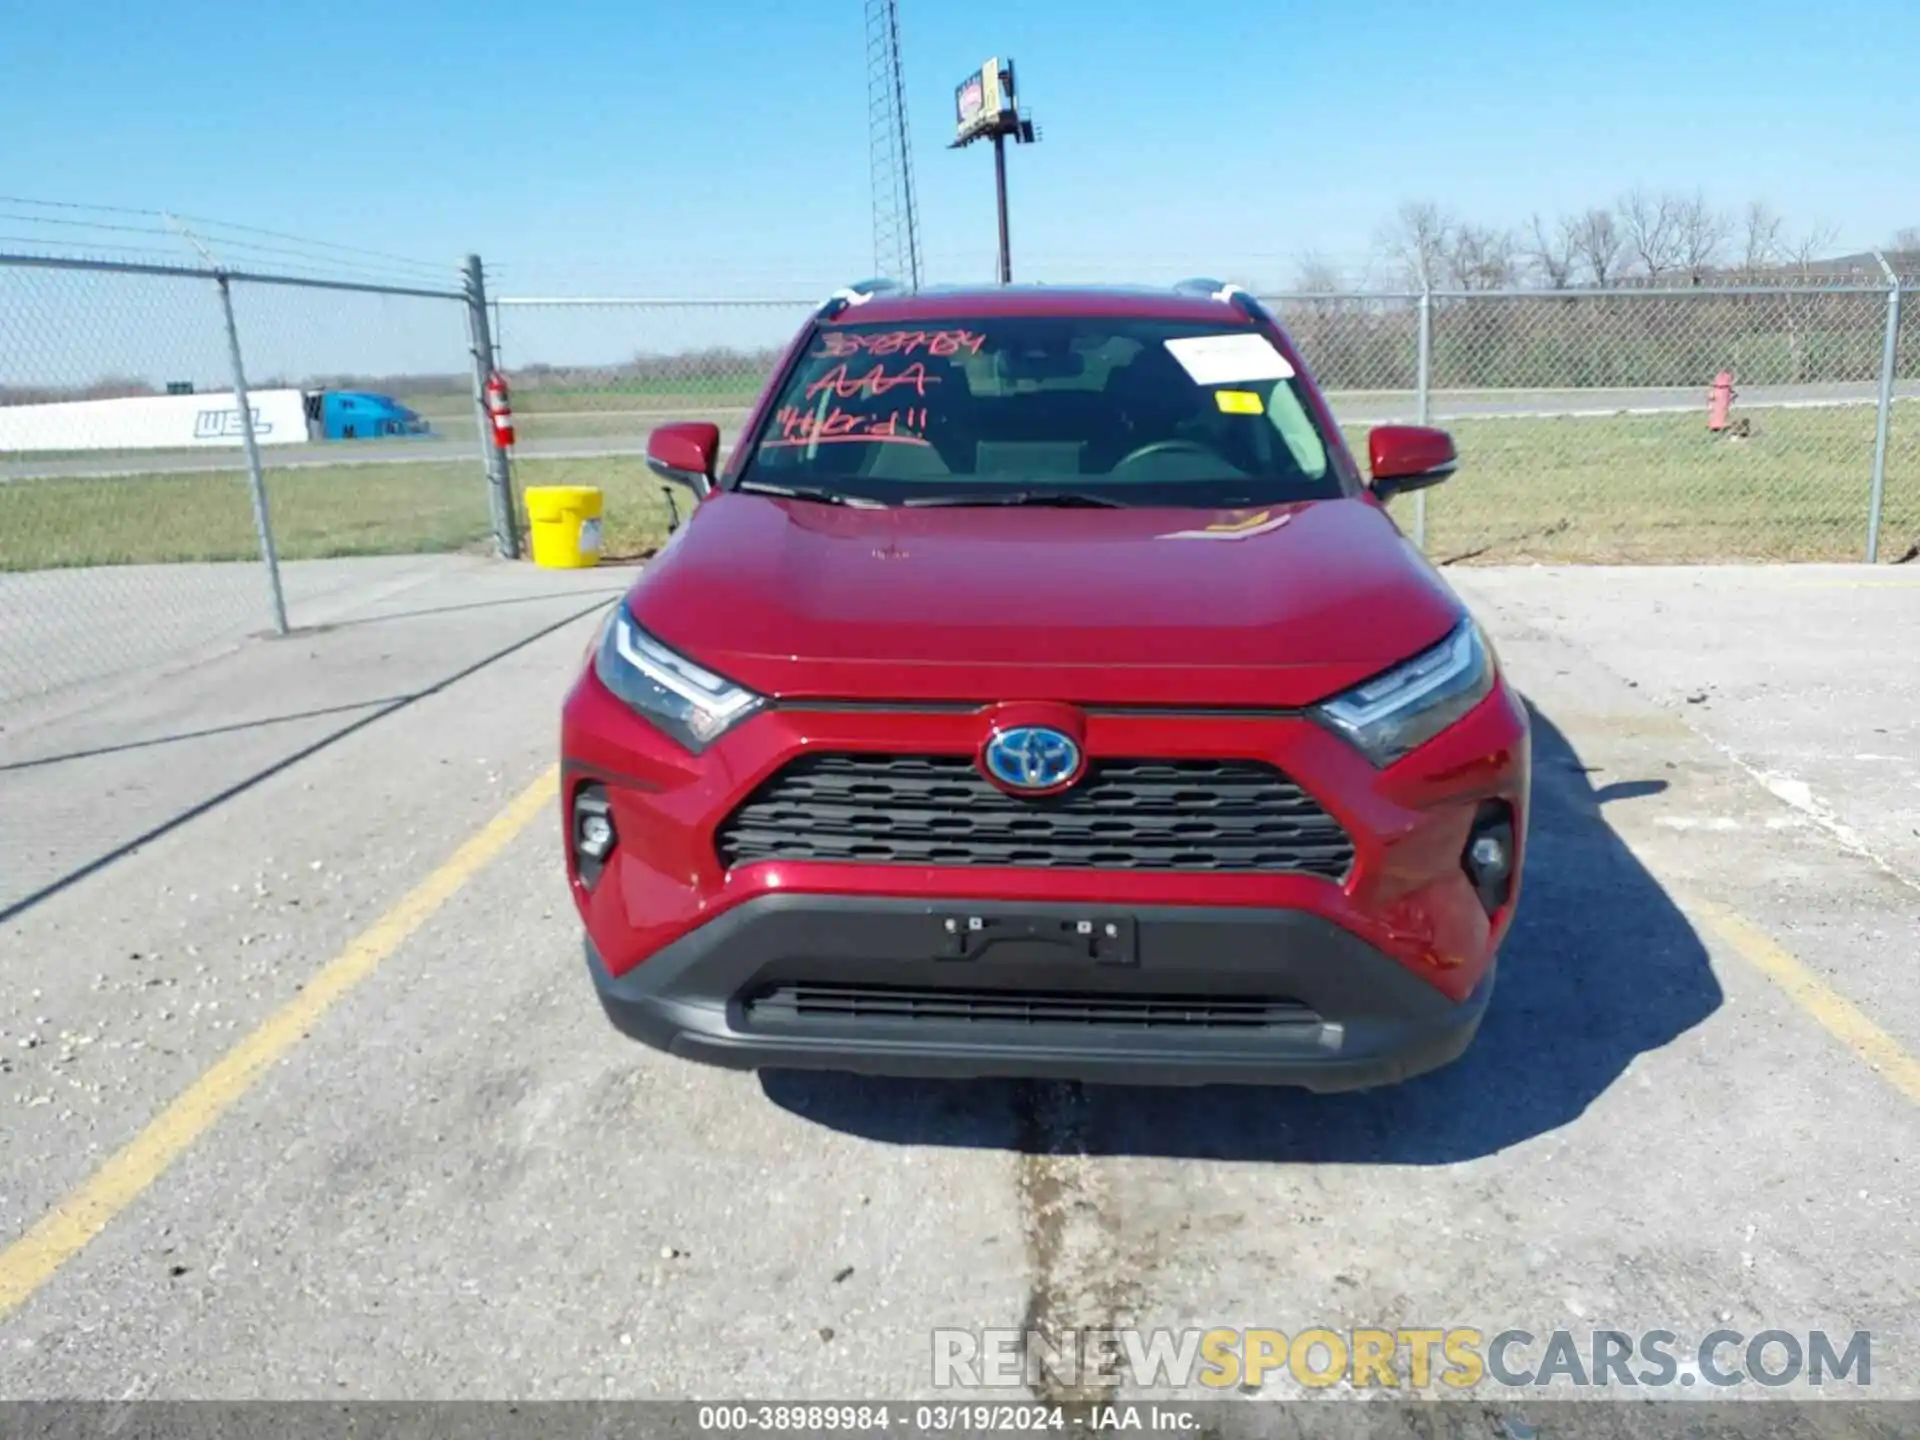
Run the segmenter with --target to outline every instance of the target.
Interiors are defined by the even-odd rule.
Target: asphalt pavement
[[[612,1033],[588,989],[561,866],[553,774],[556,708],[595,623],[598,575],[536,584],[501,566],[302,638],[298,658],[258,641],[151,727],[141,764],[174,784],[174,802],[226,797],[0,922],[0,1397],[151,1399],[927,1398],[935,1329],[998,1327],[1456,1327],[1677,1332],[1683,1350],[1713,1331],[1872,1332],[1872,1394],[1920,1396],[1920,995],[1909,978],[1920,935],[1912,855],[1893,844],[1915,781],[1910,678],[1883,647],[1920,615],[1920,580],[1882,567],[1725,574],[1475,571],[1460,580],[1536,712],[1536,817],[1523,907],[1481,1039],[1455,1066],[1401,1088],[1354,1096],[918,1083],[712,1071],[652,1053]],[[414,698],[273,768],[183,735],[250,696],[290,713],[381,698],[395,683]],[[80,754],[41,766],[80,796],[68,828],[116,835],[100,757]],[[1755,777],[1761,769],[1802,780],[1812,809]],[[1770,620],[1792,614],[1800,640],[1775,644]]]
[[[295,562],[282,568],[294,632],[277,639],[266,624],[258,566],[170,566],[166,591],[147,590],[137,571],[54,571],[0,578],[0,598],[21,601],[0,638],[0,675],[45,681],[47,693],[0,696],[0,919],[172,826],[187,823],[227,792],[362,727],[380,722],[549,626],[612,602],[635,572],[622,566],[558,573],[469,554]],[[124,612],[155,612],[137,648],[102,644],[112,601]],[[236,591],[245,603],[224,632],[216,602]],[[136,604],[164,593],[166,607]]]

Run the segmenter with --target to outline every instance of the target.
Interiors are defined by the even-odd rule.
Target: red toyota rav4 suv
[[[1421,427],[1374,428],[1364,477],[1283,327],[1251,296],[1211,281],[1158,290],[1010,287],[909,293],[879,282],[837,293],[795,336],[724,464],[715,424],[668,424],[650,437],[649,465],[703,497],[609,617],[563,707],[565,857],[593,984],[616,1027],[672,1054],[721,1065],[1154,1083],[1250,1082],[1335,1090],[1391,1083],[1455,1059],[1476,1034],[1518,896],[1531,776],[1528,718],[1473,617],[1382,508],[1388,495],[1442,481],[1456,465],[1450,437]]]

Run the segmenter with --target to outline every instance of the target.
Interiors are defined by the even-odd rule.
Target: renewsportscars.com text
[[[1030,1388],[1039,1385],[1124,1385],[1139,1390],[1238,1389],[1290,1382],[1312,1388],[1466,1391],[1485,1385],[1542,1389],[1643,1389],[1871,1385],[1871,1333],[1713,1330],[1693,1342],[1670,1330],[1584,1332],[1403,1328],[1308,1328],[1291,1334],[1275,1329],[1081,1330],[1053,1336],[1015,1329],[934,1331],[932,1381],[938,1389]]]

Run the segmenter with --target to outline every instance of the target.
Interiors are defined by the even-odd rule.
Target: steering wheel
[[[1116,471],[1142,460],[1163,453],[1183,453],[1207,457],[1213,453],[1209,448],[1195,441],[1183,438],[1174,438],[1153,441],[1143,445],[1130,452],[1112,467]]]

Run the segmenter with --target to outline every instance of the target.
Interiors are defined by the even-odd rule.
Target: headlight
[[[635,712],[695,754],[765,704],[761,696],[699,666],[670,649],[639,627],[622,603],[609,619],[595,655],[595,672],[603,684]]]
[[[1317,715],[1356,745],[1378,767],[1392,763],[1461,719],[1491,691],[1496,673],[1490,651],[1473,620],[1467,618],[1444,642],[1319,706]]]

